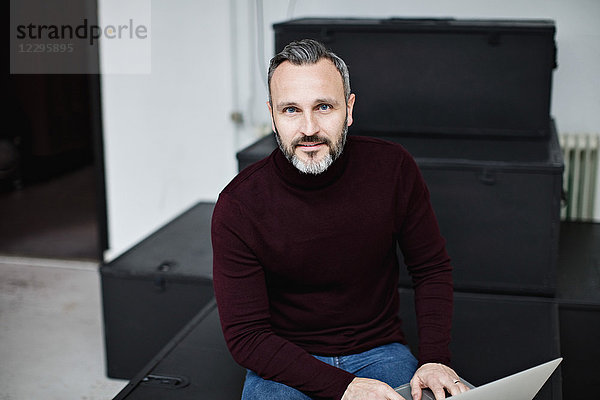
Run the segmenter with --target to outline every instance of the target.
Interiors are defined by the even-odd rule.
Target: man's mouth
[[[300,143],[296,146],[301,147],[308,148],[317,147],[325,143],[323,142],[312,142],[310,143]]]
[[[328,145],[328,140],[324,138],[317,136],[307,136],[298,139],[295,144],[295,148],[300,148],[307,151],[312,150],[317,150],[320,146],[324,145]]]

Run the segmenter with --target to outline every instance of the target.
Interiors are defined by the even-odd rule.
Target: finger
[[[445,392],[443,386],[436,385],[432,385],[430,388],[434,395],[436,400],[442,400],[446,398],[445,396]]]
[[[468,390],[465,385],[461,382],[459,377],[455,374],[451,374],[446,376],[442,383],[449,393],[453,396],[457,395],[465,391],[463,388]]]
[[[460,382],[458,382],[455,384],[453,383],[446,387],[449,393],[453,396],[460,394],[462,392],[459,386]]]
[[[461,393],[463,393],[470,390],[471,389],[464,384],[465,383],[459,382],[457,385],[460,390]]]
[[[413,400],[421,400],[422,392],[422,391],[421,387],[417,384],[414,384],[414,386],[411,380],[411,395]]]

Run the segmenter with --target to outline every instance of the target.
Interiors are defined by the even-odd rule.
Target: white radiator
[[[563,152],[565,166],[563,180],[563,187],[566,195],[565,204],[561,211],[561,220],[568,220],[589,221],[593,219],[597,180],[598,168],[598,152],[600,139],[598,135],[584,134],[561,134],[559,137],[561,148]]]

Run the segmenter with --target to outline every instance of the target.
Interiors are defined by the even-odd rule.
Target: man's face
[[[272,76],[270,86],[272,103],[267,103],[272,119],[272,126],[277,136],[280,147],[288,159],[301,171],[316,174],[323,172],[341,153],[347,127],[353,123],[352,113],[355,97],[352,93],[346,105],[342,78],[334,64],[325,58],[314,64],[295,65],[287,61],[278,66]]]

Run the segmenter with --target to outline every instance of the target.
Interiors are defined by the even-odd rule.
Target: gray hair
[[[350,95],[350,84],[348,68],[343,60],[333,52],[329,50],[320,42],[310,39],[304,39],[289,43],[282,51],[274,56],[270,61],[268,76],[269,102],[271,102],[271,87],[270,85],[272,76],[277,67],[283,62],[288,61],[295,65],[315,64],[322,58],[330,60],[335,66],[342,77],[346,103],[349,99]]]

